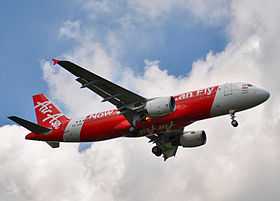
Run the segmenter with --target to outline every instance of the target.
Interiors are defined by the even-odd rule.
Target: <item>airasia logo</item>
[[[54,112],[51,110],[52,106],[50,101],[46,101],[44,102],[37,102],[37,105],[35,107],[36,110],[38,107],[38,111],[42,113],[44,115],[46,115],[46,118],[43,119],[42,122],[46,122],[47,121],[50,125],[56,129],[58,129],[61,124],[61,121],[57,119],[64,115],[62,113],[54,114],[50,114]]]

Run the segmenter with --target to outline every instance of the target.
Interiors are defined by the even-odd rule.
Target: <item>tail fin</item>
[[[43,94],[39,94],[34,96],[33,97],[34,106],[38,124],[45,127],[52,127],[55,129],[59,129],[62,122],[69,120],[66,116],[64,116],[50,100]]]

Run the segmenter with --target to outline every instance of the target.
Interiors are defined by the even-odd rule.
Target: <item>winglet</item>
[[[53,65],[55,65],[61,60],[52,59],[54,63]]]

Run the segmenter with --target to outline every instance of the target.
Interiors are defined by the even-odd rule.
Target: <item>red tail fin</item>
[[[55,129],[59,129],[63,121],[69,120],[69,119],[61,113],[53,103],[43,94],[39,94],[34,96],[33,95],[33,99],[36,115],[38,124],[47,127],[52,127]]]

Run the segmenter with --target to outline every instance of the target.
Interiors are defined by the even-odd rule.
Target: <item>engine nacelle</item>
[[[206,143],[207,139],[205,131],[201,130],[202,131],[189,131],[185,132],[181,135],[177,141],[177,145],[181,145],[183,147],[195,147],[203,145]]]
[[[176,103],[174,97],[172,96],[168,96],[170,97],[162,97],[156,98],[147,102],[145,108],[145,109],[149,116],[154,117],[160,117],[171,113],[175,111],[176,107]]]

